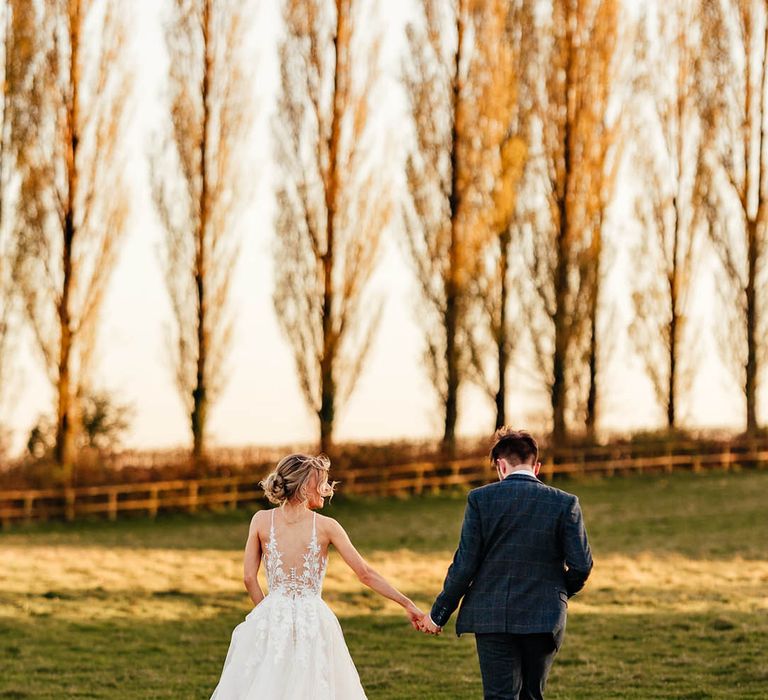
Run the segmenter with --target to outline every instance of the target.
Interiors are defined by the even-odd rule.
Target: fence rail
[[[237,476],[70,488],[0,491],[0,522],[5,529],[12,524],[59,519],[71,521],[84,516],[103,516],[115,521],[121,513],[140,512],[154,518],[160,511],[179,511],[194,512],[199,509],[231,509],[263,501],[263,494],[257,483],[265,475],[263,466]],[[562,456],[543,463],[540,476],[546,481],[558,476],[605,475],[652,472],[669,472],[685,470],[697,472],[707,469],[765,468],[768,463],[768,443],[751,443],[721,447],[719,452],[671,452],[661,455],[621,457],[619,451],[584,454],[582,458],[559,462]],[[340,494],[377,496],[419,494],[454,487],[472,487],[488,482],[494,475],[485,458],[475,457],[461,460],[411,463],[384,468],[352,468],[335,472],[333,476],[341,482]]]

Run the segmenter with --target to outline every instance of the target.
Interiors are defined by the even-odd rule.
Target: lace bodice
[[[275,533],[273,508],[271,515],[271,523],[269,540],[266,545],[266,558],[265,564],[269,589],[269,594],[278,594],[292,598],[311,595],[320,596],[322,592],[322,586],[328,559],[321,556],[321,549],[317,542],[316,527],[316,513],[313,513],[312,530],[311,538],[304,556],[303,566],[299,572],[296,567],[292,567],[286,572],[283,567],[282,559]]]

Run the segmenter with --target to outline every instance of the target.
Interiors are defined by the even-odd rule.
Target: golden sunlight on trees
[[[529,208],[521,214],[527,230],[526,256],[532,280],[523,302],[531,327],[537,366],[550,395],[553,439],[559,443],[567,439],[569,414],[573,420],[580,411],[580,385],[585,381],[584,358],[594,352],[589,334],[591,316],[596,315],[603,216],[612,187],[608,152],[614,139],[608,117],[610,85],[606,85],[614,66],[620,7],[618,0],[552,0],[552,12],[537,29],[542,32],[541,49],[533,60],[539,86],[535,99],[536,137],[530,148],[537,155],[531,158],[527,188]]]
[[[115,0],[42,0],[33,4],[25,0],[11,1],[15,38],[22,50],[11,99],[5,107],[10,110],[11,140],[19,184],[18,204],[13,228],[22,258],[17,276],[23,303],[56,396],[56,437],[54,454],[66,480],[71,476],[78,419],[78,401],[88,389],[90,366],[95,347],[99,312],[124,228],[127,204],[122,180],[123,164],[120,146],[124,123],[124,108],[130,87],[123,54],[125,23]],[[98,29],[86,31],[87,24]]]
[[[435,0],[422,0],[423,26],[408,27],[408,59],[403,79],[405,84],[415,132],[415,142],[406,162],[408,196],[404,206],[404,220],[407,244],[421,294],[419,316],[426,342],[426,365],[443,410],[443,447],[450,452],[455,446],[460,386],[470,367],[470,280],[487,231],[487,225],[479,225],[478,207],[482,207],[482,192],[488,185],[480,181],[486,165],[478,153],[470,132],[476,125],[472,120],[472,104],[480,87],[474,81],[485,78],[473,64],[473,56],[480,57],[473,46],[471,26],[475,21],[470,0],[456,0],[448,3]]]
[[[643,33],[638,42],[639,65],[643,73],[637,81],[635,127],[653,138],[635,144],[634,160],[640,179],[636,210],[644,235],[633,256],[644,263],[634,268],[633,306],[635,314],[630,333],[665,415],[668,429],[676,428],[679,418],[679,401],[690,389],[696,360],[691,349],[697,347],[687,319],[695,271],[694,265],[705,229],[702,195],[706,190],[706,170],[700,166],[705,135],[702,120],[702,96],[699,89],[702,79],[703,40],[699,4],[681,0],[660,6],[657,17],[645,17]]]
[[[663,408],[666,431],[693,426],[680,412],[695,387],[726,395],[705,374],[693,381],[710,325],[745,397],[746,432],[757,434],[761,379],[768,352],[768,4],[759,0],[416,0],[393,11],[386,0],[284,0],[279,6],[254,0],[166,0],[150,10],[126,0],[8,0],[0,3],[3,85],[0,119],[0,409],[11,385],[25,390],[23,416],[39,397],[24,386],[28,365],[15,349],[38,348],[53,391],[56,415],[42,417],[34,434],[37,456],[55,456],[54,472],[71,483],[78,451],[96,429],[125,430],[126,420],[113,420],[95,383],[99,318],[123,233],[130,222],[141,222],[124,264],[135,265],[133,244],[160,223],[160,261],[169,303],[168,355],[191,436],[190,468],[210,469],[211,417],[226,384],[234,335],[233,289],[246,290],[254,271],[238,270],[238,256],[272,243],[273,304],[276,320],[290,347],[297,386],[317,423],[321,451],[333,451],[341,411],[355,390],[378,330],[384,301],[373,287],[393,262],[413,275],[418,348],[438,406],[443,453],[455,453],[464,403],[483,391],[499,426],[517,418],[551,424],[551,444],[602,440],[610,426],[630,429],[649,405]],[[656,396],[625,416],[602,414],[621,394],[646,386],[646,374]],[[388,231],[402,227],[403,258],[378,265]],[[275,197],[275,220],[239,236],[245,215],[269,212]],[[143,85],[135,121],[126,117],[133,80],[132,59]],[[640,374],[614,392],[605,379],[609,370],[635,370]],[[151,139],[148,189],[132,179],[147,159],[138,145]],[[400,353],[410,352],[411,326],[404,320],[393,331]],[[168,57],[159,85],[147,65]],[[510,397],[527,399],[513,417]],[[234,419],[223,428],[229,438],[242,422]],[[715,285],[705,278],[710,265],[718,271]],[[146,54],[132,56],[133,35]],[[627,342],[637,356],[618,357]],[[255,177],[265,177],[266,191],[254,188]],[[403,387],[406,402],[417,388]]]
[[[762,271],[766,264],[766,222],[768,199],[768,154],[766,150],[768,65],[768,26],[765,3],[761,0],[724,0],[719,3],[704,3],[702,10],[707,45],[717,52],[708,64],[709,74],[702,86],[709,91],[711,103],[707,117],[707,148],[704,164],[711,172],[712,184],[708,191],[711,238],[723,268],[720,289],[722,297],[722,315],[717,323],[723,350],[731,366],[736,372],[746,400],[746,431],[752,433],[758,429],[757,400],[761,371],[766,358],[768,284]]]
[[[319,417],[320,449],[326,452],[332,445],[336,415],[354,389],[379,321],[380,304],[370,298],[368,282],[375,267],[382,233],[388,223],[390,206],[386,169],[373,151],[371,103],[378,72],[377,36],[359,29],[370,15],[370,4],[357,0],[287,0],[284,13],[286,34],[280,50],[281,82],[275,130],[278,168],[274,304],[280,324],[293,349],[299,383],[309,408]]]
[[[581,340],[585,359],[583,390],[586,394],[583,411],[586,435],[595,440],[601,405],[603,368],[614,348],[615,318],[613,310],[603,297],[603,282],[615,256],[615,245],[609,245],[605,232],[610,226],[608,215],[616,192],[619,168],[622,162],[628,135],[623,79],[629,47],[633,39],[631,29],[623,15],[621,1],[605,0],[595,10],[594,27],[590,43],[595,56],[592,67],[583,78],[584,102],[590,106],[584,126],[584,148],[589,176],[583,183],[583,225],[588,244],[584,251],[580,274],[584,280],[585,296],[585,332]]]
[[[522,272],[515,262],[515,239],[512,234],[512,224],[517,204],[517,192],[526,162],[528,142],[530,86],[526,85],[525,62],[534,49],[533,4],[527,0],[489,0],[475,16],[476,56],[470,67],[471,79],[477,86],[476,100],[466,107],[477,130],[474,159],[485,172],[474,189],[479,205],[473,213],[484,244],[479,250],[469,282],[472,325],[468,337],[471,359],[469,370],[473,378],[495,404],[495,428],[506,425],[507,372],[523,320],[512,310],[515,293],[514,277]]]
[[[241,69],[243,38],[247,5],[238,0],[173,0],[171,18],[166,28],[166,41],[169,54],[169,93],[170,133],[161,152],[155,153],[152,162],[153,197],[164,229],[163,266],[172,309],[171,352],[177,387],[191,424],[193,461],[199,465],[204,459],[209,413],[223,387],[233,323],[229,308],[230,286],[239,245],[236,235],[237,215],[245,194],[242,146],[252,117],[246,96],[249,84]]]

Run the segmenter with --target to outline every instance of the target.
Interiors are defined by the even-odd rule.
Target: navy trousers
[[[484,700],[542,700],[547,678],[559,645],[552,634],[497,634],[475,634],[484,692]]]

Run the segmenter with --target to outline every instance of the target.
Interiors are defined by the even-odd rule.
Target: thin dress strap
[[[315,511],[313,514],[313,526],[312,537],[313,541],[316,540],[316,518],[317,514]]]
[[[273,538],[274,536],[274,516],[275,508],[271,509],[271,521],[270,534]]]

